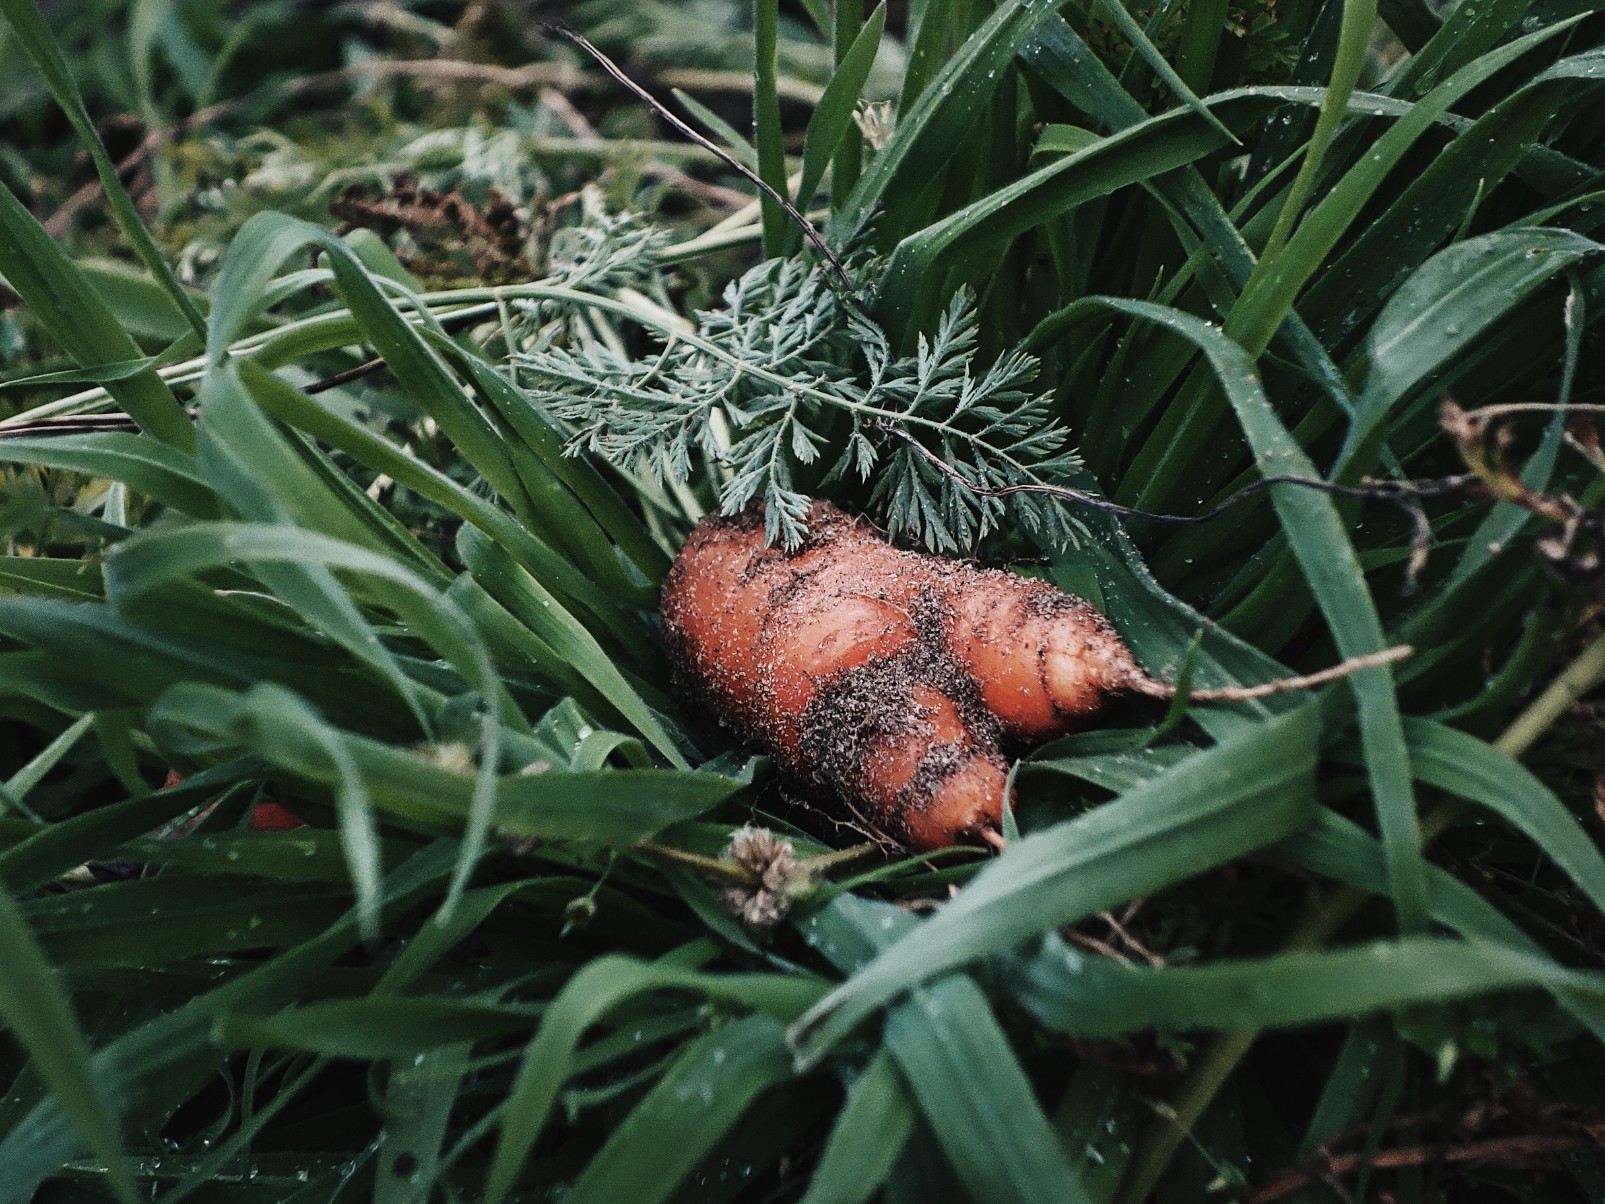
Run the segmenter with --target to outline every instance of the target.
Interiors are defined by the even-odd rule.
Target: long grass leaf
[[[51,967],[8,891],[0,888],[0,961],[7,967],[0,977],[0,1017],[54,1092],[52,1098],[92,1152],[107,1166],[107,1181],[122,1204],[132,1204],[138,1198],[124,1155],[118,1124],[119,1105],[115,1094],[93,1071],[90,1048],[74,1018],[70,1003]]]
[[[33,0],[0,0],[0,9],[27,55],[33,62],[93,162],[116,222],[142,262],[198,335],[204,337],[207,322],[178,281],[145,228],[94,125],[61,52]]]
[[[792,1078],[792,1067],[781,1024],[767,1016],[750,1016],[729,1023],[685,1045],[662,1078],[621,1122],[579,1176],[568,1198],[576,1204],[610,1204],[621,1199],[651,1204],[668,1199],[696,1166],[740,1119],[757,1095]]]
[[[833,216],[829,232],[837,246],[850,244],[864,228],[874,207],[882,202],[897,180],[930,178],[935,168],[963,138],[997,87],[1016,50],[1029,38],[1035,27],[1060,8],[1065,0],[1028,0],[1001,6],[969,37],[908,110],[900,113],[894,133]]]
[[[218,516],[218,501],[194,458],[156,440],[121,432],[97,432],[81,434],[0,439],[0,461],[22,462],[119,480],[138,492],[200,519]]]
[[[0,272],[47,331],[81,367],[92,368],[142,359],[141,349],[119,325],[99,295],[74,264],[4,183],[0,183]],[[178,401],[153,369],[146,369],[131,377],[106,383],[105,389],[145,431],[182,452],[194,451],[196,433]],[[10,4],[33,6],[26,0],[7,0]]]
[[[214,1018],[228,1011],[269,1012],[299,994],[356,940],[357,927],[354,913],[288,951],[110,1042],[95,1053],[90,1068],[104,1091],[130,1091],[155,1079],[173,1080],[192,1075],[198,1063],[203,1082],[215,1068],[216,1054],[209,1035]],[[78,1152],[82,1144],[59,1097],[49,1096],[43,1100],[0,1140],[0,1162],[8,1172],[0,1178],[0,1204],[29,1204],[41,1183]],[[440,845],[422,850],[385,880],[385,900],[387,911],[415,901],[451,869],[450,850]]]
[[[1570,810],[1535,776],[1516,761],[1474,736],[1425,720],[1407,720],[1405,731],[1415,773],[1430,785],[1486,807],[1534,841],[1576,885],[1601,912],[1605,914],[1605,857]]]
[[[980,872],[959,897],[840,986],[803,1018],[795,1033],[804,1057],[818,1058],[876,1008],[898,994],[938,974],[1015,945],[1032,936],[1171,883],[1266,842],[1278,840],[1302,823],[1309,813],[1316,730],[1313,710],[1307,707],[1251,729],[1187,760],[1118,799],[1081,817],[1027,836]]]
[[[787,192],[787,177],[778,88],[779,0],[754,0],[755,67],[753,96],[755,137],[760,178],[782,196]],[[786,238],[786,214],[769,194],[760,198],[766,254],[773,256],[780,253]]]
[[[859,138],[854,119],[854,114],[878,51],[886,19],[886,7],[883,3],[878,5],[836,64],[836,68],[809,122],[805,137],[802,171],[795,197],[795,205],[805,213],[834,156],[839,169],[844,161],[840,152]],[[793,229],[786,234],[787,253],[795,253],[802,245],[803,233]],[[852,11],[852,5],[838,4],[838,15]]]
[[[1578,991],[1599,1004],[1605,1004],[1605,974],[1564,969],[1546,956],[1481,942],[1419,936],[1327,952],[1295,953],[1202,966],[1142,967],[1087,956],[1055,941],[1026,968],[1021,1000],[1038,1020],[1052,1028],[1082,1037],[1109,1037],[1151,1027],[1257,1030],[1349,1019],[1381,1011],[1475,997],[1498,991],[1537,989]]]
[[[550,840],[572,840],[619,849],[710,809],[747,785],[743,779],[714,773],[655,769],[610,769],[582,774],[542,768],[532,762],[528,772],[504,773],[495,778],[491,826],[510,835]],[[335,790],[340,782],[316,744],[309,741],[299,725],[281,722],[282,690],[265,684],[245,693],[212,686],[180,685],[165,692],[150,721],[164,743],[197,758],[233,757],[249,751],[303,782]],[[361,774],[371,802],[405,826],[430,834],[460,834],[475,813],[479,775],[435,763],[409,750],[350,732],[340,733],[346,750]]]
[[[1390,884],[1402,931],[1418,932],[1426,925],[1426,890],[1413,791],[1398,702],[1389,668],[1361,671],[1349,679],[1359,705],[1359,721],[1378,822],[1388,851]],[[1344,656],[1360,656],[1385,648],[1382,625],[1349,536],[1330,497],[1315,491],[1284,485],[1273,488],[1272,501],[1296,558]],[[1315,477],[1317,470],[1280,421],[1263,393],[1254,363],[1245,350],[1216,327],[1175,310],[1139,302],[1104,299],[1109,308],[1156,322],[1195,343],[1208,357],[1232,405],[1263,472]]]
[[[498,1204],[513,1187],[521,1163],[546,1123],[562,1083],[569,1077],[576,1049],[584,1032],[621,1002],[648,991],[672,988],[703,993],[750,1007],[781,1020],[791,1019],[818,996],[823,985],[813,980],[763,975],[705,975],[664,963],[653,965],[620,956],[608,956],[592,961],[572,977],[546,1013],[535,1038],[526,1049],[503,1111],[501,1132],[486,1184],[485,1197],[489,1204]]]
[[[1302,289],[1408,149],[1467,92],[1570,27],[1563,23],[1524,36],[1474,61],[1437,86],[1379,138],[1368,153],[1336,182],[1300,223],[1284,247],[1261,259],[1259,267],[1226,321],[1226,331],[1255,356],[1264,351]]]
[[[874,1195],[889,1173],[914,1129],[917,1117],[908,1088],[890,1052],[883,1048],[872,1057],[851,1087],[829,1135],[801,1204],[863,1204]]]

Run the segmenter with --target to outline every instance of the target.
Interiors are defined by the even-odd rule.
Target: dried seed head
[[[752,873],[754,881],[747,886],[733,888],[725,893],[725,901],[731,912],[752,928],[771,927],[787,914],[794,901],[810,892],[814,884],[814,876],[797,858],[791,842],[766,829],[749,824],[735,831],[723,857]]]

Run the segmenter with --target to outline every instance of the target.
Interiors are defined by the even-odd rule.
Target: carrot
[[[761,512],[708,519],[692,534],[666,579],[662,606],[669,643],[683,682],[744,740],[766,748],[786,771],[840,796],[865,824],[921,851],[999,832],[1007,786],[1002,741],[1041,739],[1097,712],[1107,694],[1141,674],[1110,626],[1091,607],[1037,582],[892,548],[877,533],[827,503],[815,502],[809,514],[809,537],[795,553],[765,546]],[[1022,655],[1022,649],[1048,647],[1048,633],[1064,633],[1052,655]]]
[[[808,514],[808,538],[793,552],[765,545],[762,511],[706,518],[692,533],[665,579],[662,604],[667,639],[681,684],[745,741],[768,750],[785,771],[838,796],[864,825],[921,852],[976,838],[998,845],[1008,792],[1004,746],[1036,743],[1084,727],[1120,694],[1173,698],[1175,687],[1146,675],[1108,620],[1089,604],[1037,580],[891,547],[877,532],[826,502],[815,501]],[[1406,650],[1396,649],[1323,674],[1246,687],[1192,692],[1200,701],[1234,701],[1328,680],[1342,672],[1394,659]]]

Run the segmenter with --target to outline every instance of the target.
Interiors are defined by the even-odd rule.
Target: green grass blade
[[[1221,123],[1153,43],[1143,28],[1125,8],[1122,0],[1103,0],[1092,9],[1097,16],[1106,16],[1131,44],[1134,51],[1175,96],[1183,104],[1233,142],[1237,141],[1235,134]],[[1189,13],[1188,30],[1194,26],[1193,13]],[[1219,36],[1218,25],[1214,35]]]
[[[1264,246],[1256,273],[1266,270],[1276,262],[1297,220],[1302,214],[1327,150],[1336,134],[1365,63],[1377,13],[1375,0],[1343,0],[1341,26],[1323,103],[1296,177],[1290,187]],[[1252,278],[1244,293],[1254,288]]]
[[[923,182],[933,177],[956,145],[960,144],[993,94],[1017,49],[1028,39],[1036,27],[1060,7],[1064,0],[1025,0],[1021,3],[1002,5],[969,37],[908,110],[899,113],[895,131],[833,217],[829,232],[835,245],[846,245],[860,234],[874,209],[894,187],[902,187],[910,178]]]
[[[619,849],[706,811],[742,789],[746,781],[713,773],[656,769],[585,772],[544,771],[504,773],[494,781],[493,827],[510,835],[582,842]],[[199,685],[180,685],[165,692],[150,721],[161,742],[198,759],[254,754],[314,788],[306,792],[313,797],[339,787],[338,779],[299,726],[281,722],[283,690],[266,684],[246,693]],[[343,731],[346,750],[359,769],[371,802],[404,826],[432,835],[461,833],[475,812],[478,775],[435,763],[408,749]]]
[[[1390,884],[1402,931],[1418,932],[1426,925],[1426,891],[1414,796],[1399,707],[1390,669],[1385,667],[1359,672],[1348,679],[1359,705],[1359,720],[1372,794],[1389,859]],[[1329,495],[1284,484],[1273,489],[1272,500],[1289,543],[1344,657],[1380,652],[1386,645],[1381,623],[1349,535]],[[1245,350],[1216,327],[1178,311],[1145,303],[1104,299],[1110,308],[1158,323],[1194,343],[1207,355],[1232,405],[1262,471],[1317,478],[1315,466],[1284,427],[1262,391],[1256,366]]]
[[[194,458],[154,439],[121,432],[96,432],[81,434],[0,439],[0,460],[34,464],[118,480],[144,495],[201,519],[218,515],[217,499]]]
[[[872,1057],[851,1087],[827,1139],[802,1204],[865,1204],[884,1182],[914,1129],[917,1116],[909,1091],[890,1052],[884,1047]]]
[[[483,710],[479,726],[478,771],[464,839],[462,858],[449,898],[459,894],[488,837],[500,751],[501,716],[516,713],[472,624],[445,596],[409,570],[378,554],[289,526],[217,523],[189,529],[147,532],[120,545],[107,568],[107,597],[124,610],[167,583],[232,562],[253,564],[278,562],[360,574],[385,582],[389,604],[478,692]],[[368,815],[362,773],[340,746],[324,739],[321,719],[288,693],[277,691],[272,699],[263,696],[261,705],[279,707],[281,724],[301,727],[301,735],[330,760],[338,786],[337,800],[360,907],[368,931],[376,931],[379,871],[375,833]],[[371,642],[389,660],[375,633],[358,617],[358,628],[346,633],[343,606],[325,613],[338,625],[333,634],[356,655]]]
[[[39,817],[27,811],[25,804],[28,795],[93,726],[96,717],[92,714],[82,717],[69,726],[48,745],[0,785],[0,801],[24,811],[30,819],[37,821]]]
[[[401,287],[373,275],[345,243],[324,229],[284,214],[262,213],[249,220],[236,237],[218,283],[208,359],[215,372],[241,327],[269,302],[268,286],[286,259],[299,248],[314,247],[328,254],[337,287],[364,336],[384,359],[394,376],[470,462],[527,522],[533,521],[531,504],[491,424],[472,404],[421,335],[386,297],[384,289]]]
[[[856,183],[862,167],[862,139],[851,134],[839,143],[831,169],[831,198],[833,208],[840,206]],[[864,20],[862,4],[839,3],[834,6],[832,35],[833,49],[833,60],[839,74],[851,48],[857,45]],[[878,19],[884,25],[884,13]],[[885,5],[877,5],[878,13]],[[870,20],[877,20],[873,13]]]
[[[118,324],[105,303],[65,253],[4,184],[0,182],[0,272],[49,333],[78,364],[88,368],[142,359],[141,349]],[[148,369],[129,378],[107,383],[106,390],[145,431],[180,451],[193,451],[196,435],[182,407],[154,370]],[[27,0],[9,0],[13,5]]]
[[[317,526],[358,527],[360,543],[337,539],[297,524],[297,517],[315,514],[322,489],[294,487],[313,476],[307,465],[298,462],[287,440],[251,405],[231,363],[223,367],[204,396],[200,458],[215,489],[252,526],[281,528],[280,540],[292,542],[299,536],[327,547],[337,545],[411,581],[417,576],[407,566],[365,546],[371,538],[345,506],[325,506],[314,520]],[[363,615],[357,599],[344,589],[327,565],[289,555],[265,558],[254,570],[263,583],[319,631],[386,680],[427,732],[430,723],[415,685]],[[183,543],[183,571],[193,573],[209,568],[203,551],[190,551],[198,545]],[[198,531],[199,540],[227,541],[228,525]],[[151,557],[137,549],[127,565],[146,567]],[[260,469],[276,461],[291,470],[267,476]],[[228,563],[221,545],[213,554],[213,566]],[[131,598],[145,592],[136,581],[129,581]],[[153,581],[171,580],[170,575],[158,574]]]
[[[1324,808],[1318,812],[1317,822],[1277,846],[1277,854],[1304,869],[1380,895],[1387,891],[1384,853],[1377,841],[1357,825]],[[1541,956],[1546,956],[1544,949],[1483,896],[1442,869],[1429,865],[1430,913],[1434,921],[1467,938]],[[1555,988],[1555,997],[1562,1007],[1587,1028],[1605,1038],[1605,1003],[1565,986]]]
[[[1381,844],[1361,826],[1324,807],[1318,811],[1315,822],[1277,845],[1277,855],[1308,871],[1382,896],[1387,892],[1386,866]],[[1461,936],[1541,953],[1543,949],[1482,896],[1443,869],[1429,865],[1430,910],[1433,919]]]
[[[1529,837],[1556,863],[1599,910],[1605,913],[1605,857],[1570,810],[1532,773],[1488,744],[1468,734],[1424,720],[1408,720],[1405,729],[1413,764],[1420,779],[1435,787],[1491,809],[1513,827]]]
[[[271,1012],[302,992],[356,941],[355,915],[327,927],[302,944],[114,1040],[95,1053],[91,1068],[97,1083],[110,1090],[131,1090],[157,1079],[168,1080],[193,1072],[198,1061],[202,1080],[213,1074],[217,1056],[209,1033],[216,1017],[228,1011]],[[78,1152],[80,1143],[59,1097],[47,1097],[0,1140],[0,1162],[8,1171],[0,1180],[0,1204],[29,1204],[41,1183]],[[432,888],[451,867],[449,849],[432,846],[416,854],[384,883],[387,911],[407,905]]]
[[[550,1006],[533,1041],[527,1047],[503,1111],[501,1133],[487,1179],[484,1198],[491,1204],[498,1204],[514,1186],[520,1166],[547,1121],[561,1086],[571,1073],[578,1044],[585,1031],[623,1001],[648,991],[672,988],[700,992],[747,1006],[783,1020],[792,1018],[819,996],[822,985],[813,980],[767,975],[703,975],[666,963],[646,964],[628,957],[608,956],[594,960],[574,975]]]
[[[153,879],[113,883],[69,897],[48,895],[29,904],[26,913],[47,952],[64,966],[91,978],[95,969],[111,966],[156,966],[252,948],[282,948],[299,942],[337,920],[351,896],[345,886],[324,883],[266,884],[250,892],[216,890],[176,876],[160,876]]]
[[[196,334],[205,337],[206,320],[178,281],[142,223],[112,161],[100,139],[62,54],[33,0],[0,0],[0,8],[18,41],[43,78],[51,94],[63,110],[85,150],[90,154],[116,221],[141,261],[182,313]],[[0,265],[0,270],[9,276],[9,270]]]
[[[1328,952],[1283,954],[1269,958],[1153,969],[1087,956],[1056,941],[1026,968],[1021,1001],[1041,1023],[1084,1038],[1110,1037],[1146,1028],[1202,1027],[1228,1031],[1253,1031],[1350,1019],[1382,1011],[1482,996],[1492,992],[1538,988],[1579,992],[1597,1004],[1605,1003],[1605,973],[1566,970],[1545,956],[1481,942],[1417,936]]]
[[[376,1176],[374,1204],[421,1204],[434,1195],[453,1110],[469,1072],[470,1045],[465,1042],[406,1056],[392,1068],[379,1109],[385,1119],[380,1166]]]
[[[660,1081],[622,1121],[576,1181],[568,1198],[575,1204],[612,1204],[621,1200],[650,1204],[669,1199],[689,1173],[739,1121],[758,1094],[791,1078],[792,1067],[782,1025],[770,1017],[750,1016],[724,1025],[686,1045]]]
[[[899,993],[938,974],[1015,945],[1042,932],[1154,890],[1289,833],[1308,817],[1316,735],[1314,711],[1307,707],[1253,728],[1189,759],[1111,803],[1081,817],[1025,837],[982,870],[956,900],[839,987],[806,1015],[795,1031],[804,1058],[817,1059],[875,1009]]]
[[[0,556],[0,588],[20,593],[77,600],[92,600],[101,596],[102,590],[99,566],[82,561],[33,556]]]
[[[1032,171],[907,237],[897,247],[887,268],[878,314],[893,335],[903,332],[914,309],[917,283],[941,267],[968,259],[976,259],[1031,229],[1063,216],[1086,202],[1189,165],[1229,145],[1229,138],[1188,108],[1182,108],[1124,127],[1082,150]],[[1285,103],[1319,104],[1326,96],[1321,88],[1268,88],[1237,89],[1207,98],[1210,112],[1229,130],[1244,130]]]
[[[1523,300],[1559,272],[1604,249],[1599,243],[1567,230],[1512,228],[1477,237],[1450,247],[1428,260],[1396,291],[1370,328],[1367,345],[1370,369],[1337,471],[1348,474],[1372,460],[1383,421],[1401,404],[1431,386],[1452,383],[1454,366]]]
[[[794,202],[800,211],[806,212],[833,157],[839,171],[844,163],[843,150],[850,146],[856,150],[860,136],[853,117],[880,45],[886,17],[885,3],[878,5],[838,62],[835,70],[809,122],[805,136],[802,171]],[[787,232],[785,246],[787,253],[794,254],[801,248],[803,235],[799,228]],[[838,15],[854,11],[852,4],[837,4]],[[856,155],[849,159],[856,166]]]
[[[536,1010],[526,1005],[512,1006],[477,1000],[398,996],[377,994],[359,999],[322,1001],[291,1008],[272,1016],[225,1016],[214,1030],[220,1042],[240,1047],[267,1046],[313,1053],[321,1056],[370,1060],[393,1059],[411,1061],[413,1054],[469,1042],[502,1038],[531,1029],[536,1021]]]
[[[122,1204],[132,1204],[138,1198],[123,1154],[114,1095],[93,1071],[90,1048],[74,1018],[71,1006],[54,972],[9,893],[0,888],[0,961],[7,967],[0,979],[0,1017],[51,1088],[54,1100],[93,1154],[107,1166],[107,1181]]]
[[[976,984],[966,976],[955,976],[916,989],[888,1017],[885,1040],[942,1149],[974,1199],[1003,1199],[1040,1204],[1065,1204],[1086,1199],[1075,1173],[1055,1136],[1015,1055]]]
[[[1410,98],[1430,90],[1437,80],[1445,78],[1493,47],[1532,6],[1529,0],[1500,0],[1492,4],[1455,7],[1447,12],[1447,17],[1425,45],[1417,47],[1387,82],[1387,91],[1394,96]]]
[[[491,540],[475,528],[466,527],[459,531],[458,546],[466,568],[488,593],[524,623],[534,634],[559,655],[565,665],[585,678],[609,704],[671,763],[682,768],[688,765],[667,728],[630,681],[620,671],[590,633],[533,577],[518,564],[504,546]]]
[[[550,514],[549,534],[557,538],[570,531],[574,539],[587,539],[599,526],[649,582],[660,583],[671,558],[651,536],[639,518],[587,459],[565,455],[561,436],[536,409],[529,398],[501,376],[483,358],[465,351],[459,344],[436,332],[427,332],[432,344],[444,354],[456,355],[459,365],[522,444],[519,449],[536,457],[552,478],[572,492],[573,498],[530,486],[544,516]],[[599,573],[602,580],[611,581],[616,574]]]
[[[1454,234],[1482,197],[1518,166],[1547,126],[1561,111],[1585,104],[1592,93],[1574,79],[1547,73],[1471,124],[1391,201],[1385,212],[1312,282],[1298,308],[1328,340],[1338,338],[1388,300],[1407,276]]]
[[[568,605],[579,603],[617,632],[637,623],[633,617],[586,578],[573,564],[506,513],[439,470],[424,463],[374,432],[332,411],[251,362],[239,364],[239,378],[254,402],[264,411],[349,454],[469,522],[510,552],[523,568]],[[311,508],[297,507],[303,515]]]
[[[976,1199],[1081,1200],[1083,1191],[984,995],[967,976],[955,975],[918,988],[891,1010],[886,1027],[886,1046],[895,1058],[906,1086],[897,1086],[924,1117],[950,1163]],[[917,929],[911,918],[890,906],[845,895],[807,917],[800,926],[808,940],[840,968],[853,972]],[[897,1151],[882,1153],[889,1162]]]
[[[778,91],[779,0],[754,0],[755,65],[753,99],[759,177],[783,197],[787,193],[786,164]],[[770,256],[779,255],[786,240],[786,215],[778,203],[767,194],[760,197],[765,253]]]
[[[1388,174],[1424,132],[1468,92],[1570,26],[1562,23],[1513,41],[1466,66],[1429,93],[1374,143],[1370,152],[1330,188],[1276,253],[1262,256],[1259,267],[1226,321],[1226,332],[1256,356],[1266,348],[1292,306],[1295,298],[1358,216]]]

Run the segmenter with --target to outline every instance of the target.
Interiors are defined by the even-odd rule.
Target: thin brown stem
[[[761,884],[758,876],[749,868],[735,861],[712,857],[665,845],[649,840],[642,840],[633,845],[633,851],[659,863],[690,870],[736,887],[750,888]]]
[[[1598,1141],[1585,1134],[1567,1135],[1520,1135],[1447,1146],[1397,1148],[1374,1153],[1360,1152],[1334,1156],[1320,1156],[1309,1165],[1283,1172],[1248,1197],[1248,1204],[1270,1204],[1316,1182],[1322,1182],[1350,1174],[1366,1166],[1380,1170],[1391,1170],[1442,1162],[1451,1164],[1474,1163],[1492,1163],[1521,1168],[1555,1161],[1558,1155],[1575,1150],[1598,1147]]]
[[[1408,658],[1415,651],[1410,646],[1400,645],[1376,652],[1346,659],[1338,664],[1312,674],[1277,679],[1255,685],[1208,688],[1189,690],[1188,697],[1194,701],[1209,703],[1225,703],[1250,701],[1287,692],[1318,687],[1368,669],[1376,668]],[[1134,687],[1139,693],[1161,699],[1173,698],[1177,692],[1173,683],[1147,680]]]

